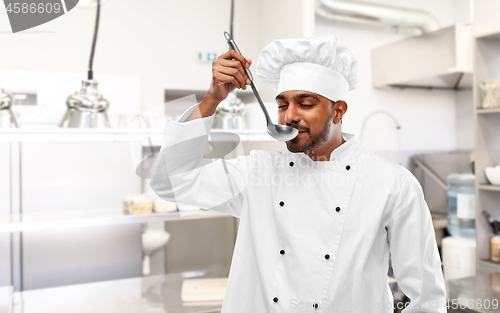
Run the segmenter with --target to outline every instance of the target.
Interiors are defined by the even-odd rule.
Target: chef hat
[[[357,72],[358,64],[356,59],[342,41],[334,35],[329,36],[308,38],[275,40],[264,48],[259,55],[257,66],[257,73],[263,83],[272,88],[278,93],[291,90],[303,90],[313,92],[323,96],[333,101],[345,100],[348,91],[355,89],[357,81]]]

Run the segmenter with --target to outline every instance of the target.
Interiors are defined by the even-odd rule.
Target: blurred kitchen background
[[[178,117],[186,108],[202,100],[210,84],[212,61],[228,49],[223,33],[233,27],[232,34],[244,56],[252,59],[255,67],[260,50],[274,39],[337,35],[359,60],[358,87],[348,95],[348,110],[343,120],[343,131],[354,134],[357,142],[381,156],[410,169],[420,181],[433,218],[449,298],[475,298],[500,297],[500,272],[498,223],[500,214],[500,154],[500,0],[371,0],[360,1],[308,0],[235,0],[231,19],[231,0],[142,0],[102,0],[93,67],[98,93],[110,103],[106,113],[110,126],[96,129],[59,127],[67,111],[66,99],[80,90],[87,71],[96,15],[96,1],[82,0],[73,9],[57,19],[19,33],[12,33],[6,11],[0,9],[0,100],[5,102],[0,130],[0,312],[42,312],[42,305],[51,311],[86,312],[106,311],[141,312],[216,312],[221,303],[183,304],[179,298],[183,278],[227,276],[238,228],[238,219],[206,211],[182,218],[174,205],[151,195],[147,180],[135,174],[141,161],[160,148],[165,123]],[[215,158],[220,150],[232,151],[226,158],[247,154],[254,149],[285,151],[286,145],[267,136],[263,115],[250,89],[232,94],[217,113],[217,121],[205,157]],[[256,79],[256,85],[274,121],[277,114],[274,92]],[[111,295],[106,303],[100,296],[99,291],[130,299],[128,307]],[[396,301],[406,301],[394,280],[389,279]],[[4,116],[15,115],[16,124]]]

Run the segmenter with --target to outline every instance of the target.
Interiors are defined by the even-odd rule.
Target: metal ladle
[[[256,98],[257,98],[259,104],[265,115],[267,122],[267,131],[270,136],[280,141],[288,141],[294,139],[297,135],[299,131],[297,129],[287,125],[273,124],[263,102],[259,95],[253,82],[253,77],[249,69],[250,68],[244,68],[247,75],[251,83],[250,85]],[[231,50],[235,50],[241,55],[242,55],[236,44],[227,31],[223,33]]]

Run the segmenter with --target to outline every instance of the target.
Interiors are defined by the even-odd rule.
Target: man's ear
[[[347,107],[348,107],[346,102],[342,100],[341,100],[334,102],[335,101],[331,101],[333,113],[335,113],[335,110],[340,110],[341,112],[340,122],[342,125],[342,118],[346,111],[347,111]],[[335,117],[334,118],[335,120]]]
[[[338,100],[339,106],[338,108],[342,111],[342,117],[346,113],[348,106],[346,102],[342,100],[340,100],[339,102]],[[341,119],[340,123],[342,124],[342,119]]]
[[[335,103],[338,103],[343,112],[342,115],[345,114],[348,108],[348,107],[347,103],[343,100],[340,100]]]

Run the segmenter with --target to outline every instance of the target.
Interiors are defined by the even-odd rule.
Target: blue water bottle
[[[475,188],[474,190],[475,176],[472,174],[451,174],[447,177],[448,189],[448,224],[447,229],[451,236],[475,240]]]

